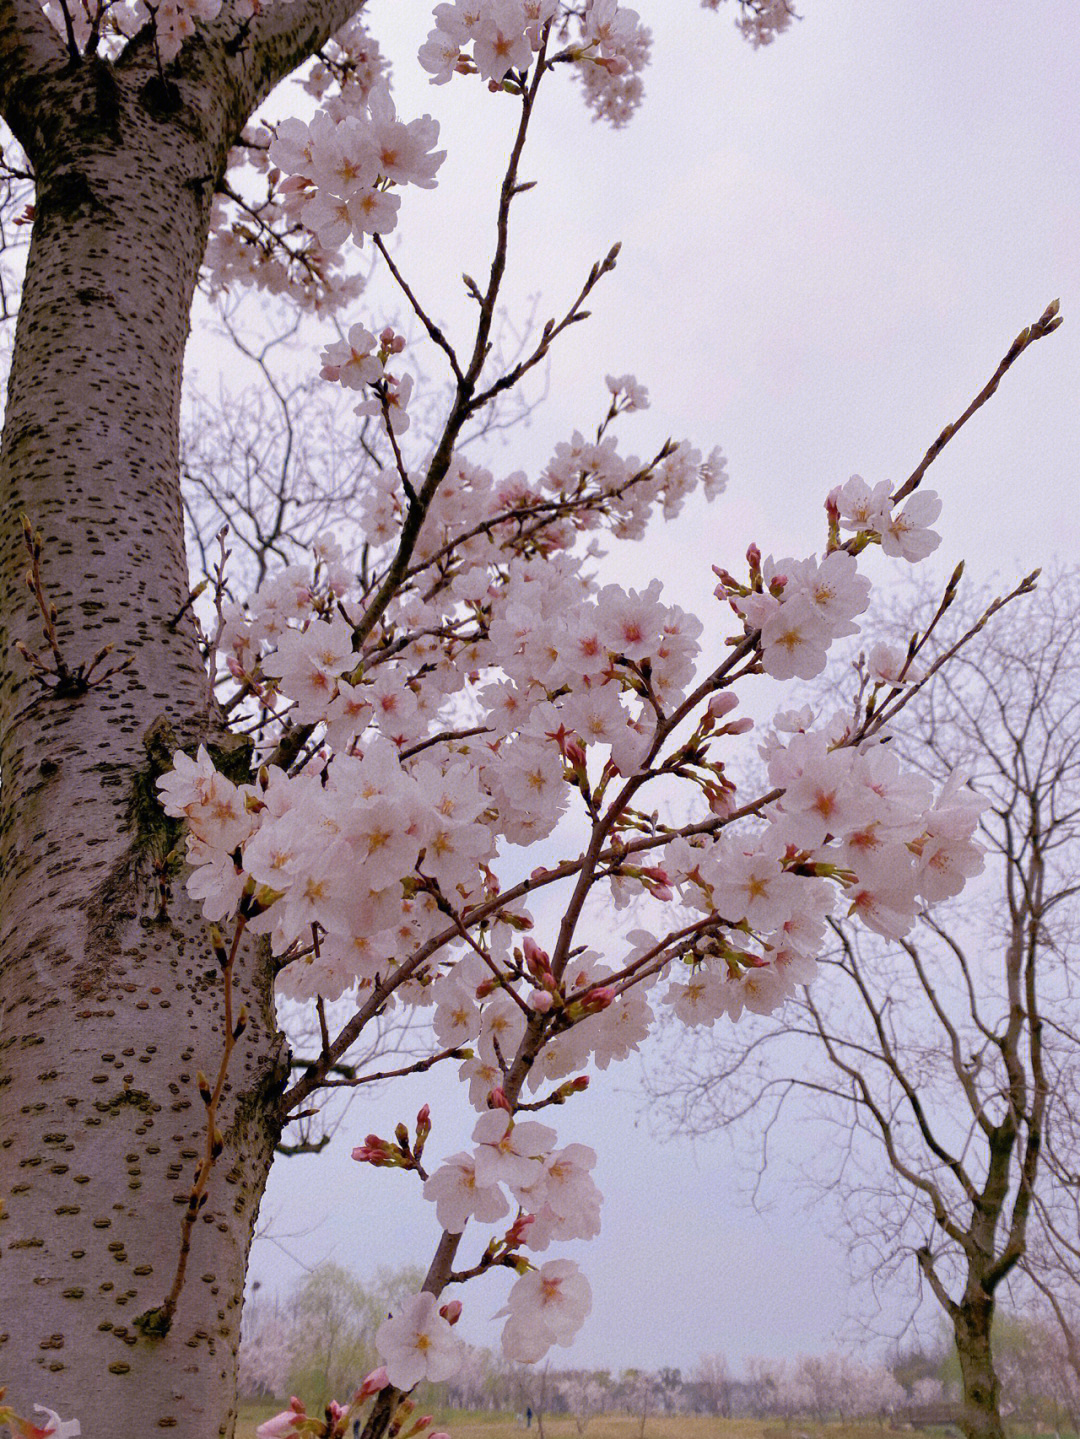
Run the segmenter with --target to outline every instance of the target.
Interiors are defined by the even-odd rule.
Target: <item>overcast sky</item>
[[[651,390],[652,410],[624,422],[625,447],[643,453],[670,433],[727,452],[730,492],[612,559],[609,572],[629,585],[664,576],[666,595],[710,617],[713,562],[734,567],[751,539],[780,556],[819,548],[823,494],[853,473],[900,482],[989,376],[1016,333],[1059,295],[1066,324],[1020,359],[994,400],[948,448],[927,481],[944,496],[939,575],[966,556],[973,579],[1011,578],[1052,558],[1077,561],[1080,461],[1080,217],[1076,101],[1080,88],[1080,9],[1073,0],[868,4],[863,0],[805,0],[803,19],[771,48],[755,53],[735,35],[729,14],[700,11],[692,0],[640,1],[656,39],[644,108],[622,133],[591,123],[569,83],[553,84],[522,171],[539,186],[517,203],[508,293],[518,315],[539,291],[542,317],[566,305],[592,261],[621,239],[620,265],[596,296],[592,317],[555,350],[549,403],[491,464],[537,472],[556,441],[599,417],[604,372],[633,372]],[[864,1302],[849,1290],[841,1245],[829,1237],[827,1219],[774,1181],[771,1212],[759,1216],[738,1200],[746,1162],[720,1141],[661,1140],[649,1127],[632,1064],[556,1114],[560,1138],[594,1143],[606,1202],[601,1238],[564,1249],[584,1265],[594,1287],[594,1311],[572,1350],[553,1350],[554,1363],[690,1367],[700,1352],[789,1354],[828,1347]],[[276,1166],[262,1211],[271,1236],[255,1242],[252,1275],[283,1291],[306,1266],[328,1257],[363,1271],[428,1260],[437,1230],[413,1178],[352,1164],[350,1146],[433,1100],[432,1158],[463,1147],[473,1122],[452,1085],[420,1080],[355,1104],[328,1153]],[[431,88],[408,60],[428,28],[428,7],[372,1],[372,27],[396,62],[397,105],[406,119],[428,109],[441,119],[448,156],[437,191],[404,195],[398,260],[431,310],[460,334],[469,316],[457,276],[486,266],[500,159],[513,106],[462,80]],[[467,1338],[496,1343],[501,1288],[466,1290]],[[874,1328],[901,1322],[903,1301]]]

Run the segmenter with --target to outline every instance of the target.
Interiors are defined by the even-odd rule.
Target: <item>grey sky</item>
[[[645,107],[621,134],[590,123],[575,94],[540,109],[524,175],[540,184],[521,200],[514,223],[510,296],[542,292],[541,316],[555,313],[614,239],[625,244],[618,268],[597,295],[593,317],[554,352],[551,401],[491,462],[497,469],[540,468],[555,441],[599,417],[604,373],[632,371],[651,390],[652,410],[624,421],[625,447],[643,453],[669,433],[728,453],[729,495],[611,558],[609,573],[632,585],[665,576],[666,594],[710,619],[713,562],[735,566],[751,538],[776,554],[809,553],[821,544],[823,494],[852,473],[900,481],[985,381],[1017,331],[1060,294],[1065,325],[1023,357],[991,403],[935,464],[929,483],[944,496],[938,574],[966,556],[974,580],[1019,574],[1055,556],[1074,563],[1080,534],[1078,384],[1080,377],[1080,186],[1075,108],[1080,86],[1080,11],[1073,0],[1022,5],[961,0],[935,6],[806,0],[803,20],[769,50],[755,53],[736,38],[727,15],[709,15],[687,0],[640,3],[656,39]],[[554,1362],[688,1367],[702,1350],[786,1354],[827,1346],[852,1307],[839,1248],[822,1235],[822,1222],[773,1188],[774,1210],[758,1217],[732,1197],[740,1185],[726,1144],[659,1143],[642,1121],[633,1065],[599,1078],[590,1094],[554,1114],[561,1139],[593,1142],[606,1201],[601,1239],[563,1248],[587,1268],[596,1307],[573,1351],[554,1350]],[[347,1151],[371,1129],[386,1131],[434,1092],[433,1157],[462,1147],[473,1121],[450,1084],[420,1080],[354,1106],[328,1154],[278,1165],[263,1209],[275,1232],[293,1255],[308,1265],[328,1256],[361,1270],[427,1260],[437,1232],[414,1179],[353,1165]],[[434,313],[460,330],[468,317],[457,276],[486,264],[500,148],[500,103],[459,79],[438,90],[398,63],[395,93],[405,119],[428,109],[442,119],[449,156],[436,192],[405,195],[398,260]],[[399,63],[424,39],[428,7],[371,5],[372,27]],[[492,1344],[502,1288],[465,1292],[467,1337]],[[282,1288],[300,1271],[273,1241],[260,1239],[253,1252],[253,1276]]]

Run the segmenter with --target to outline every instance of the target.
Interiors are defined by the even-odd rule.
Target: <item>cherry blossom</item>
[[[523,1362],[537,1362],[553,1343],[568,1347],[590,1311],[592,1302],[590,1285],[572,1260],[553,1260],[519,1278],[511,1289],[506,1305],[496,1317],[509,1316],[501,1337],[502,1350],[507,1357]]]
[[[465,1345],[453,1332],[451,1326],[438,1312],[438,1300],[432,1293],[423,1292],[405,1301],[399,1312],[382,1323],[376,1334],[376,1348],[383,1360],[389,1383],[406,1391],[424,1379],[435,1382],[447,1379],[457,1371],[465,1352]]]

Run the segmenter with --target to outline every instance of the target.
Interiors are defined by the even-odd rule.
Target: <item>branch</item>
[[[459,384],[464,383],[464,377],[455,352],[442,330],[430,319],[394,262],[380,234],[374,234],[373,239],[374,246],[383,257],[393,277],[403,292],[414,312],[425,328],[430,338],[446,354],[455,378]]]
[[[320,49],[364,5],[362,0],[283,0],[268,0],[239,34],[231,6],[225,6],[221,15],[210,29],[210,34],[227,56],[237,58],[243,67],[238,88],[241,106],[247,105],[240,126],[279,82]],[[236,59],[228,67],[235,73]]]
[[[37,98],[41,82],[51,74],[55,74],[69,62],[63,43],[36,0],[0,0],[0,112],[33,163],[40,117]]]
[[[322,1080],[320,1088],[356,1087],[381,1081],[387,1079],[426,1072],[439,1062],[449,1059],[459,1059],[467,1057],[472,1052],[461,1047],[452,1047],[409,1065],[393,1070],[376,1072],[338,1080]]]
[[[908,479],[891,497],[893,505],[903,500],[919,486],[927,470],[948,443],[959,430],[996,391],[1005,373],[1030,344],[1055,330],[1063,322],[1058,314],[1059,301],[1055,300],[1046,309],[1037,321],[1019,334],[998,366],[994,374],[957,421],[946,426],[928,450],[920,463]]]

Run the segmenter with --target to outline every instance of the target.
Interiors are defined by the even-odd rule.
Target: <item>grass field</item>
[[[821,1425],[794,1423],[789,1429],[777,1420],[727,1420],[703,1416],[647,1415],[643,1439],[789,1439],[877,1439],[891,1432],[881,1425]],[[436,1415],[432,1429],[447,1429],[452,1439],[524,1439],[526,1432],[514,1416],[451,1411]],[[582,1439],[642,1439],[641,1415],[603,1414],[589,1418]],[[235,1439],[254,1439],[256,1426],[281,1408],[275,1404],[256,1405],[242,1405]],[[544,1439],[578,1439],[578,1430],[572,1417],[555,1416],[544,1419]],[[529,1435],[540,1439],[535,1421]]]

